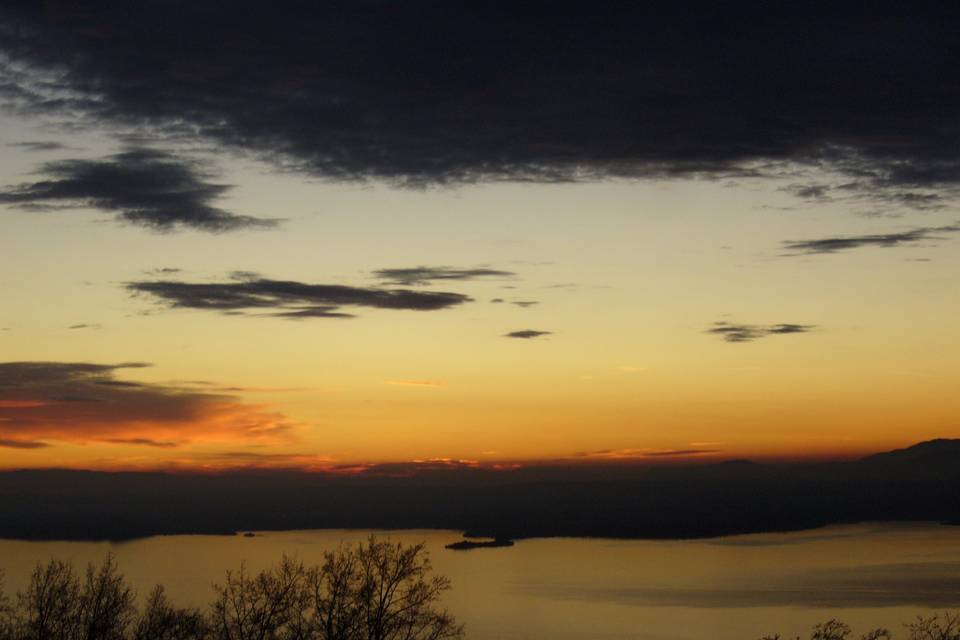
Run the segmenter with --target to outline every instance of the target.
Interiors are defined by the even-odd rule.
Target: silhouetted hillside
[[[110,473],[55,470],[0,472],[0,537],[40,539],[120,539],[159,534],[202,533],[309,528],[442,528],[501,538],[546,536],[647,537],[697,537],[750,532],[800,529],[836,523],[870,520],[913,520],[960,521],[960,440],[936,440],[854,461],[810,464],[761,464],[744,461],[669,467],[564,467],[523,469],[509,472],[471,469],[440,471],[406,477],[355,476],[347,477],[295,472],[267,472],[205,476],[156,473]]]
[[[960,458],[960,440],[938,439],[919,443],[910,447],[877,454],[864,458],[858,462],[861,467],[867,467],[877,470],[897,470],[921,474],[926,473],[951,473],[956,471],[956,466]]]

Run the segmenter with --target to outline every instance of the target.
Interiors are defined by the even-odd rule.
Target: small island
[[[460,541],[445,545],[445,548],[453,550],[470,550],[480,548],[510,547],[515,544],[512,540],[504,538],[496,538],[491,540],[479,540],[465,539]]]

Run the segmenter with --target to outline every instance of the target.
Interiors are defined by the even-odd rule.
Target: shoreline
[[[562,533],[500,536],[440,527],[367,527],[257,528],[234,530],[194,530],[190,531],[145,533],[141,535],[92,537],[35,536],[31,537],[6,535],[0,532],[0,541],[48,543],[109,543],[120,544],[155,538],[190,536],[257,538],[267,537],[272,533],[324,531],[343,531],[347,532],[368,531],[376,534],[393,532],[404,533],[418,531],[447,532],[461,539],[444,546],[452,550],[467,550],[479,548],[507,548],[525,540],[546,539],[570,539],[624,541],[681,541],[712,540],[745,536],[788,534],[819,530],[834,527],[850,527],[870,525],[891,526],[904,526],[909,525],[939,527],[960,527],[960,522],[920,519],[898,519],[884,520],[870,519],[854,521],[841,521],[794,528],[765,529],[710,533],[680,536],[662,535],[591,535]]]

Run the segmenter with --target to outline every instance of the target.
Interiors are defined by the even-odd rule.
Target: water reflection
[[[521,541],[514,547],[457,552],[442,548],[459,537],[455,532],[421,531],[380,532],[407,543],[426,542],[437,571],[451,577],[454,587],[446,602],[452,612],[467,625],[468,638],[543,639],[549,638],[750,639],[778,630],[788,636],[806,633],[815,622],[831,617],[843,618],[857,629],[886,625],[903,637],[901,623],[934,609],[960,608],[960,528],[931,525],[856,525],[787,534],[767,534],[694,541],[622,541],[571,539],[541,539]],[[116,544],[0,541],[0,565],[6,569],[8,592],[21,587],[36,562],[58,556],[80,565],[99,561],[109,549],[116,554],[122,571],[142,595],[156,582],[164,583],[178,604],[202,605],[211,599],[210,585],[243,560],[253,570],[273,564],[286,552],[311,563],[319,562],[324,550],[365,538],[368,531],[324,531],[268,532],[256,537],[170,536]]]

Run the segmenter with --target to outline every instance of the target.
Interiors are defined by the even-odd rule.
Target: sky
[[[11,2],[0,14],[0,468],[215,470],[256,467],[352,472],[381,463],[480,466],[849,457],[938,437],[960,437],[960,292],[960,152],[957,16],[947,6],[928,12],[894,2],[858,7],[540,2],[523,3],[235,2],[229,4],[147,1],[123,8],[113,3]]]

